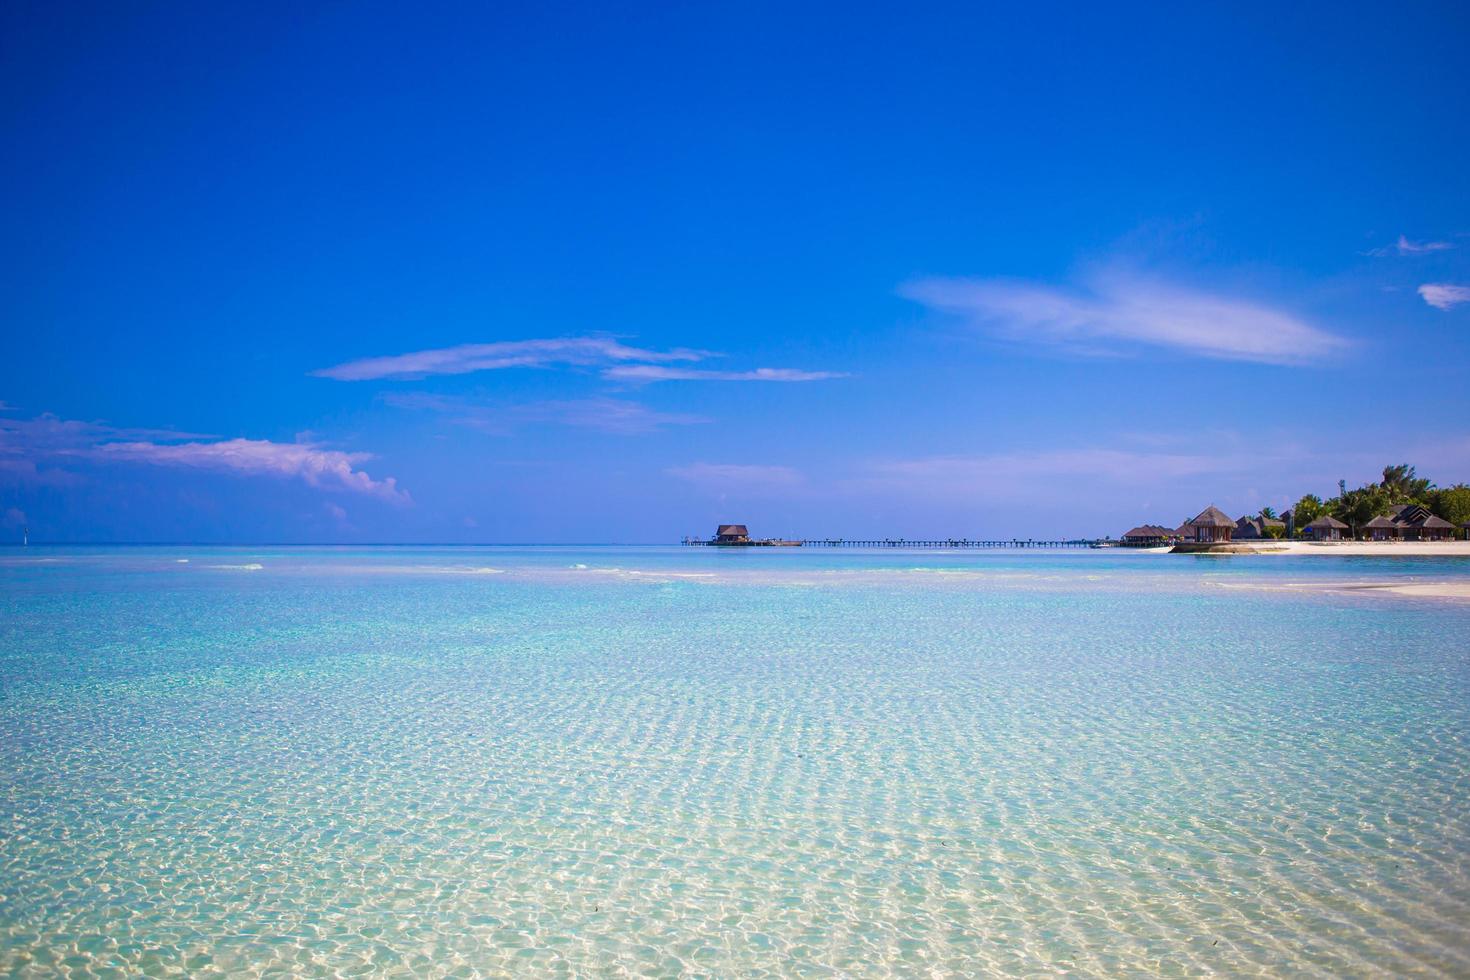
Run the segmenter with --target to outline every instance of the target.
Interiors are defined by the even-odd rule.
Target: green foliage
[[[1381,481],[1349,490],[1345,481],[1338,481],[1339,494],[1325,502],[1314,494],[1305,494],[1291,508],[1292,526],[1299,537],[1304,527],[1324,514],[1328,514],[1347,524],[1355,535],[1375,517],[1388,515],[1393,507],[1400,504],[1423,504],[1438,516],[1460,527],[1470,522],[1470,485],[1462,483],[1444,489],[1436,488],[1431,480],[1419,477],[1414,466],[1403,463],[1384,466]],[[1269,507],[1261,507],[1261,519],[1276,519],[1275,511]],[[1281,530],[1268,528],[1264,532],[1273,537],[1285,536]]]
[[[1470,486],[1458,484],[1451,487],[1432,491],[1428,503],[1432,512],[1459,527],[1470,521]]]
[[[1380,484],[1370,484],[1353,490],[1344,491],[1340,496],[1328,502],[1328,506],[1335,518],[1349,525],[1354,533],[1375,517],[1388,514],[1394,502],[1389,492]]]
[[[1407,464],[1387,465],[1382,472],[1382,480],[1379,486],[1390,505],[1405,503],[1426,503],[1434,484],[1430,480],[1417,477],[1415,466]]]
[[[1323,501],[1314,494],[1306,494],[1292,508],[1294,526],[1297,533],[1301,534],[1301,529],[1321,515],[1324,511]]]
[[[1274,525],[1267,525],[1263,532],[1269,537],[1275,539],[1280,539],[1285,537],[1285,527]]]

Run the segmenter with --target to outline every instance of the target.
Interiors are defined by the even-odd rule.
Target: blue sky
[[[67,541],[670,541],[730,520],[786,535],[1116,535],[1138,521],[1176,522],[1213,502],[1237,514],[1371,479],[1386,462],[1408,461],[1443,485],[1470,478],[1470,16],[1462,5],[1330,5],[1016,9],[758,5],[645,9],[510,5],[67,5],[13,2],[0,10],[4,205],[0,212],[0,534]]]

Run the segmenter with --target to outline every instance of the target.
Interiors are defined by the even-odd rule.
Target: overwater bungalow
[[[1141,547],[1158,546],[1168,543],[1176,537],[1176,532],[1172,529],[1157,525],[1144,524],[1134,528],[1122,535],[1121,540],[1125,546]]]
[[[1227,515],[1212,504],[1190,521],[1182,528],[1184,540],[1206,543],[1225,543],[1230,541],[1236,525]]]
[[[742,524],[724,524],[718,526],[714,540],[715,544],[741,545],[751,543],[747,527]]]
[[[1348,525],[1328,515],[1322,515],[1308,524],[1303,529],[1303,535],[1315,541],[1342,540],[1343,532],[1349,530]]]

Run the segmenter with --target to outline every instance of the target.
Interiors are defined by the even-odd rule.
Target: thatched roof
[[[1393,520],[1386,516],[1377,516],[1370,521],[1363,527],[1371,529],[1393,529],[1397,527]]]
[[[748,536],[748,531],[746,526],[741,524],[729,524],[725,525],[719,525],[717,531],[717,536]]]
[[[1167,537],[1175,534],[1174,530],[1155,525],[1144,524],[1136,527],[1124,533],[1123,538],[1148,538]]]
[[[1236,524],[1227,515],[1212,504],[1192,520],[1188,522],[1189,526],[1204,527],[1224,527],[1233,528]]]
[[[1334,529],[1345,530],[1349,526],[1329,515],[1322,515],[1305,526],[1306,528],[1327,529]]]
[[[1422,528],[1449,529],[1454,529],[1455,525],[1447,520],[1431,514],[1421,522],[1418,522],[1418,526]]]

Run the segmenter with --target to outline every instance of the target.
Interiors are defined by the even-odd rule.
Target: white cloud
[[[761,368],[745,371],[728,371],[674,368],[646,365],[614,366],[603,371],[603,376],[610,380],[637,382],[649,382],[679,380],[729,381],[738,382],[807,382],[846,377],[843,373],[823,371],[813,371],[785,368]]]
[[[1417,290],[1426,303],[1440,310],[1447,311],[1460,304],[1470,302],[1470,286],[1447,284],[1422,284]]]
[[[547,423],[592,429],[622,435],[642,434],[665,426],[707,423],[709,418],[693,414],[661,412],[637,402],[601,397],[587,399],[537,402],[518,405],[498,406],[465,398],[417,393],[390,393],[383,398],[389,404],[398,407],[432,411],[445,414],[451,422],[492,433],[507,434],[524,424]]]
[[[1274,364],[1303,364],[1339,354],[1350,346],[1350,341],[1311,325],[1291,314],[1252,302],[1115,274],[1100,277],[1088,293],[1028,283],[989,279],[929,278],[906,284],[900,293],[931,308],[962,317],[973,326],[1010,341],[1054,346],[1093,356],[1123,353],[1138,346],[1166,348],[1204,357]]]
[[[365,453],[348,453],[324,448],[313,442],[284,443],[244,439],[216,440],[206,436],[163,430],[115,427],[104,423],[62,419],[45,413],[33,419],[0,419],[0,478],[9,482],[58,485],[78,481],[78,475],[65,469],[39,467],[39,460],[86,460],[197,468],[244,475],[264,475],[301,480],[313,487],[364,494],[397,503],[410,503],[410,495],[398,488],[393,477],[377,480],[355,467],[374,457]]]
[[[1455,247],[1453,243],[1441,241],[1431,241],[1419,242],[1411,241],[1401,234],[1393,245],[1370,249],[1366,254],[1379,257],[1395,254],[1403,256],[1420,254],[1451,249]]]
[[[453,375],[520,367],[541,367],[553,365],[592,365],[611,362],[636,361],[657,363],[700,360],[714,355],[710,352],[683,348],[663,352],[636,348],[605,337],[574,337],[472,344],[355,360],[313,372],[317,376],[346,381],[389,379],[415,379],[435,375]]]
[[[9,450],[56,450],[72,447],[88,446],[103,440],[158,440],[207,439],[213,437],[203,434],[162,429],[117,427],[105,422],[62,419],[52,413],[44,413],[32,419],[0,419],[0,455]]]
[[[300,480],[313,487],[364,494],[398,504],[412,502],[407,492],[398,489],[394,478],[375,479],[355,467],[373,456],[365,453],[349,453],[321,448],[312,444],[278,443],[265,440],[233,439],[216,442],[167,444],[151,442],[110,442],[95,446],[91,452],[93,458],[122,462],[212,470],[252,476],[260,475]]]
[[[706,492],[719,493],[764,494],[788,493],[804,487],[806,480],[800,472],[790,467],[777,465],[761,465],[701,462],[665,469],[667,474],[692,484]]]
[[[648,432],[665,426],[707,423],[709,418],[693,414],[660,412],[640,403],[610,398],[593,398],[580,400],[542,402],[522,407],[519,412],[522,417],[536,421],[547,421],[570,426],[588,428],[616,434],[636,434]]]

